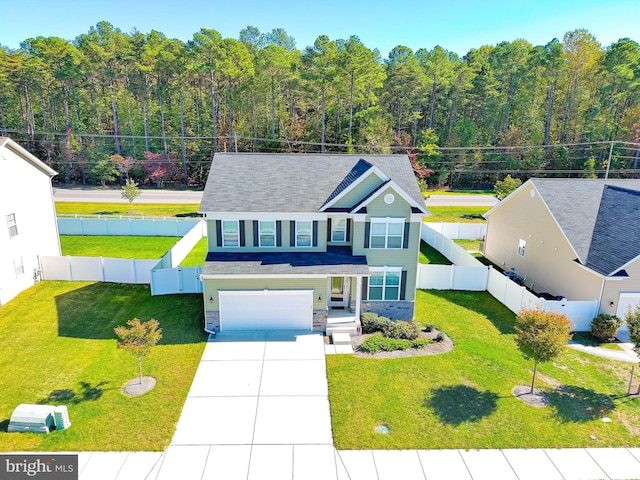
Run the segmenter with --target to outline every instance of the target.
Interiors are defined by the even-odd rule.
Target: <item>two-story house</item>
[[[529,180],[485,214],[488,222],[484,255],[489,259],[506,270],[513,270],[531,290],[577,301],[599,301],[599,311],[623,317],[628,307],[640,303],[640,179],[574,179],[536,178]]]
[[[352,317],[358,324],[361,312],[373,311],[395,319],[413,319],[421,220],[427,211],[407,155],[236,154],[215,154],[200,208],[208,227],[208,255],[202,272],[206,330],[305,330],[325,331],[332,318]]]
[[[51,180],[57,173],[10,138],[0,137],[0,305],[4,304],[33,284],[38,277],[40,255],[60,255],[60,247]]]

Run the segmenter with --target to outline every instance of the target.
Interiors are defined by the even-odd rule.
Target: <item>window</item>
[[[522,239],[519,239],[518,252],[517,252],[519,256],[523,256],[525,255],[526,241]]]
[[[260,247],[272,247],[276,246],[276,242],[275,221],[259,221],[259,243]]]
[[[346,229],[347,219],[332,219],[332,231],[331,240],[334,242],[346,242]]]
[[[224,247],[239,247],[239,226],[238,221],[233,220],[231,221],[222,221],[222,243]]]
[[[15,273],[17,278],[20,275],[24,274],[24,266],[22,257],[17,257],[14,261]]]
[[[404,219],[400,218],[378,218],[380,219],[372,218],[371,222],[370,241],[369,248],[380,249],[397,249],[402,248],[404,231]]]
[[[401,269],[384,269],[380,271],[374,271],[370,274],[368,289],[368,299],[376,301],[397,301],[400,297],[400,289]]]
[[[9,231],[9,238],[11,238],[18,235],[17,224],[15,214],[10,214],[6,216],[7,220],[7,223]]]
[[[296,221],[296,247],[312,247],[312,221]]]

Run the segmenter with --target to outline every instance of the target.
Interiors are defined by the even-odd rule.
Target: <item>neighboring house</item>
[[[61,255],[51,181],[56,172],[9,138],[0,137],[0,305],[5,303],[33,284],[37,277],[39,270],[38,255]]]
[[[507,271],[512,270],[535,292],[565,297],[569,300],[599,300],[601,312],[623,316],[628,306],[640,302],[640,180],[566,179],[530,179],[485,215],[488,221],[485,249],[484,253],[487,258]]]
[[[208,254],[203,271],[206,330],[240,330],[285,329],[326,331],[327,322],[358,324],[361,312],[372,311],[397,319],[413,319],[417,266],[422,218],[427,212],[408,157],[403,155],[232,154],[215,154],[200,208],[208,227]]]

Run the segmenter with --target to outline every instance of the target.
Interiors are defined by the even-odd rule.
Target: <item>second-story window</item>
[[[332,222],[332,227],[331,240],[334,242],[346,242],[346,229],[347,219],[334,219]]]
[[[259,221],[259,243],[260,247],[274,247],[276,244],[276,238],[275,221]]]
[[[10,214],[6,216],[8,229],[9,231],[9,238],[11,238],[18,235],[17,224],[15,214]]]
[[[296,221],[296,247],[312,247],[312,221]]]
[[[404,231],[404,219],[400,218],[372,218],[371,223],[370,244],[370,248],[375,249],[398,249],[402,248]]]
[[[238,221],[234,220],[226,220],[222,222],[222,233],[223,241],[222,243],[223,247],[239,247],[239,226]]]

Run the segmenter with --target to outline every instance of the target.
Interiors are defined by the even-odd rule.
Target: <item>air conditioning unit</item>
[[[66,406],[56,406],[53,413],[56,430],[63,430],[69,428],[71,424],[69,417],[68,410]]]

